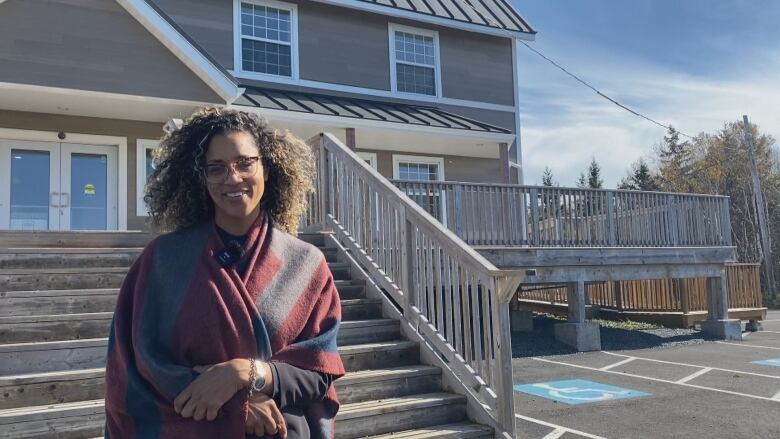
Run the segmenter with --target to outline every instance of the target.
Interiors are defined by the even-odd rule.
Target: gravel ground
[[[683,345],[701,344],[710,341],[699,330],[666,328],[633,322],[598,321],[611,327],[601,326],[601,341],[603,350],[621,350],[659,348]],[[512,349],[514,358],[570,354],[577,353],[574,349],[554,339],[553,325],[562,321],[562,320],[543,315],[537,315],[534,319],[534,331],[529,333],[523,332],[512,332]]]

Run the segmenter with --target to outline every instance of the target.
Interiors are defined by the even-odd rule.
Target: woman
[[[132,266],[120,290],[109,338],[106,378],[106,438],[243,438],[247,436],[274,436],[284,438],[331,438],[338,405],[332,381],[345,373],[335,345],[341,314],[339,297],[325,259],[318,249],[287,234],[295,232],[299,215],[305,210],[305,196],[312,190],[313,158],[307,145],[288,134],[272,131],[257,116],[232,110],[205,108],[195,113],[182,128],[164,137],[156,157],[156,168],[147,185],[145,196],[153,223],[164,230],[174,230],[150,242]]]

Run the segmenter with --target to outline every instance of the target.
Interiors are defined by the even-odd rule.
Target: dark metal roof
[[[412,125],[465,130],[476,132],[511,134],[510,130],[499,127],[435,108],[435,107],[368,100],[355,98],[253,87],[250,86],[234,104],[262,108],[312,114],[343,117]]]
[[[537,33],[520,15],[508,0],[357,0],[359,1],[427,15],[447,19],[505,30],[533,34]]]

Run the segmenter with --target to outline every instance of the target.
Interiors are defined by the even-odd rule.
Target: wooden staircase
[[[104,239],[91,235],[82,241],[71,235],[37,234],[33,244],[16,235],[11,239],[3,239],[4,245],[16,248],[0,248],[0,438],[89,438],[101,436],[103,431],[104,367],[108,332],[118,289],[130,265],[140,252],[138,235],[123,241],[119,232]],[[336,280],[342,303],[343,321],[338,339],[339,349],[348,373],[335,383],[342,405],[336,423],[336,437],[345,439],[358,437],[435,438],[486,438],[495,436],[492,428],[469,421],[466,415],[466,397],[442,390],[442,370],[421,363],[418,343],[402,339],[399,321],[382,317],[383,298],[367,298],[365,281],[352,278],[356,267],[335,248],[327,248],[324,234],[303,234],[301,238],[319,247],[325,255]],[[90,248],[78,248],[79,242],[87,242]]]

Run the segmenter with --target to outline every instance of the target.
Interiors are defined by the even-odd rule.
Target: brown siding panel
[[[39,0],[35,1],[14,1],[3,3],[0,15],[0,82],[6,82],[146,96],[213,102],[222,101],[214,92],[139,23],[114,1],[98,0]]]

